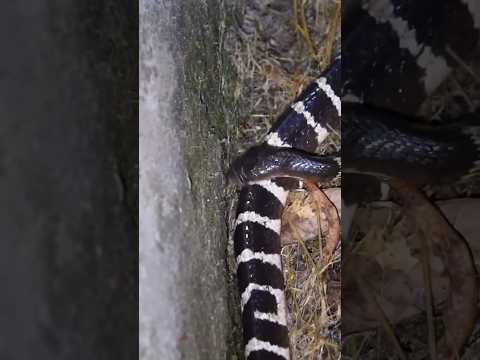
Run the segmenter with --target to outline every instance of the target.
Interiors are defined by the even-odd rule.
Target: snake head
[[[330,180],[336,176],[340,169],[339,163],[331,157],[324,157],[291,148],[280,148],[262,144],[259,146],[253,147],[248,150],[233,162],[228,175],[229,181],[241,185],[254,181],[279,177],[290,177],[298,179],[307,179],[316,182],[326,181]]]
[[[234,160],[227,174],[228,183],[233,183],[239,185],[246,185],[248,182],[257,180],[268,177],[269,169],[269,165],[271,162],[269,149],[263,145],[259,145],[251,148]]]
[[[255,169],[258,157],[258,152],[257,147],[253,147],[248,150],[240,156],[233,161],[227,174],[227,179],[230,184],[234,184],[242,186],[247,184],[251,179],[255,177],[251,174]]]

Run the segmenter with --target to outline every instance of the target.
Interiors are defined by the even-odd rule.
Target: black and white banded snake
[[[280,256],[280,219],[291,184],[285,177],[304,178],[323,182],[337,176],[340,168],[337,158],[314,155],[315,150],[332,129],[342,129],[342,170],[344,174],[349,172],[373,174],[383,177],[403,177],[419,184],[439,181],[450,181],[475,175],[478,170],[480,155],[480,131],[478,126],[453,125],[447,129],[420,128],[408,121],[408,117],[415,115],[423,101],[439,86],[457,64],[451,53],[462,59],[468,59],[478,42],[480,23],[480,6],[473,0],[416,1],[410,0],[372,0],[354,4],[350,22],[342,24],[344,40],[342,47],[342,58],[337,57],[315,82],[309,85],[275,123],[263,143],[249,150],[232,164],[230,175],[243,185],[239,198],[234,236],[234,243],[243,322],[246,359],[290,359],[282,267]]]

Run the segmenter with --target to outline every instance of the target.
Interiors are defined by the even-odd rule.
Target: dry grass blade
[[[291,315],[289,321],[289,327],[293,353],[296,359],[312,359],[321,354],[328,354],[328,359],[336,359],[340,354],[339,338],[329,329],[338,327],[340,318],[340,293],[333,288],[329,288],[329,272],[325,271],[332,265],[337,266],[340,259],[334,258],[327,266],[323,266],[324,262],[321,249],[321,243],[313,239],[307,240],[303,238],[305,231],[299,231],[298,224],[286,224],[293,236],[294,241],[289,241],[283,249],[283,255],[287,292],[287,301],[289,305]],[[307,201],[311,196],[304,198],[302,193],[297,193],[288,208],[292,207],[294,211],[287,210],[287,214],[306,213],[311,214],[311,210],[302,210],[298,207],[307,204],[313,207],[314,200]],[[284,215],[284,222],[292,222],[290,216]]]
[[[336,8],[333,22],[329,29],[329,30],[323,49],[323,56],[320,58],[322,66],[325,66],[331,62],[333,51],[333,45],[335,40],[336,34],[341,22],[341,2],[337,0],[336,4]]]

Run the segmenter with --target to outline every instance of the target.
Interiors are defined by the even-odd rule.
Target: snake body
[[[362,177],[380,192],[381,184],[376,179],[398,176],[417,185],[424,184],[444,183],[469,179],[478,172],[478,129],[473,121],[464,121],[463,127],[417,127],[414,120],[426,99],[439,87],[452,71],[471,58],[479,42],[480,16],[480,3],[469,0],[416,1],[408,0],[372,0],[368,1],[356,1],[351,19],[342,19],[342,27],[347,29],[342,54],[344,61],[342,67],[343,88],[342,99],[344,105],[353,103],[365,105],[346,108],[342,121],[343,181],[350,184]],[[356,187],[347,186],[342,193],[342,201],[346,210],[356,202],[364,200]],[[392,123],[396,123],[397,133],[380,131],[391,127]],[[440,137],[448,131],[450,144],[446,145]],[[406,131],[401,138],[404,142],[392,138],[402,131]],[[427,146],[427,142],[437,143],[432,149]],[[424,163],[422,167],[415,159],[420,158]],[[424,162],[433,155],[432,162]],[[361,117],[363,124],[357,122]],[[418,141],[426,146],[419,146]],[[382,153],[383,159],[377,157]]]
[[[317,80],[308,86],[284,112],[270,130],[264,143],[248,151],[232,164],[231,174],[238,182],[243,183],[238,204],[236,223],[234,234],[235,254],[238,266],[237,274],[240,294],[246,359],[290,359],[283,277],[280,253],[280,220],[289,189],[296,184],[287,178],[291,176],[298,178],[305,177],[326,180],[331,179],[338,174],[339,165],[334,157],[320,157],[311,154],[328,135],[330,129],[340,126],[340,99],[337,94],[340,88],[340,58],[337,58],[332,66]]]
[[[317,147],[328,135],[331,129],[339,129],[343,100],[342,137],[342,171],[372,174],[379,177],[404,176],[423,184],[443,174],[453,165],[455,170],[447,173],[452,178],[473,175],[478,171],[480,142],[478,127],[471,125],[439,130],[419,127],[408,119],[415,114],[428,95],[435,91],[452,70],[459,58],[468,59],[478,41],[480,24],[480,5],[474,0],[373,0],[354,3],[351,22],[341,19],[347,38],[342,47],[342,59],[338,56],[315,82],[309,85],[276,121],[262,143],[249,150],[233,163],[230,176],[243,186],[240,193],[234,235],[235,250],[238,266],[237,272],[241,303],[246,359],[290,359],[282,269],[280,254],[280,219],[289,189],[298,183],[290,178],[304,178],[322,181],[330,179],[338,174],[340,166],[336,157],[321,157],[315,154]]]
[[[480,125],[478,114],[469,114],[458,119],[452,124],[441,126],[430,126],[419,123],[418,119],[414,119],[398,113],[380,109],[372,109],[365,105],[353,104],[344,104],[343,119],[349,125],[344,127],[342,134],[342,144],[343,148],[342,157],[344,165],[343,170],[346,174],[354,173],[371,174],[381,178],[397,178],[406,179],[409,183],[419,185],[439,183],[450,183],[458,181],[466,181],[479,174],[480,168]]]

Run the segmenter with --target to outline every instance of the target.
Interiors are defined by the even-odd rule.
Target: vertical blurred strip
[[[138,3],[129,0],[35,1],[21,0],[3,3],[0,18],[0,40],[2,47],[0,62],[0,234],[0,359],[136,359],[138,352]]]

